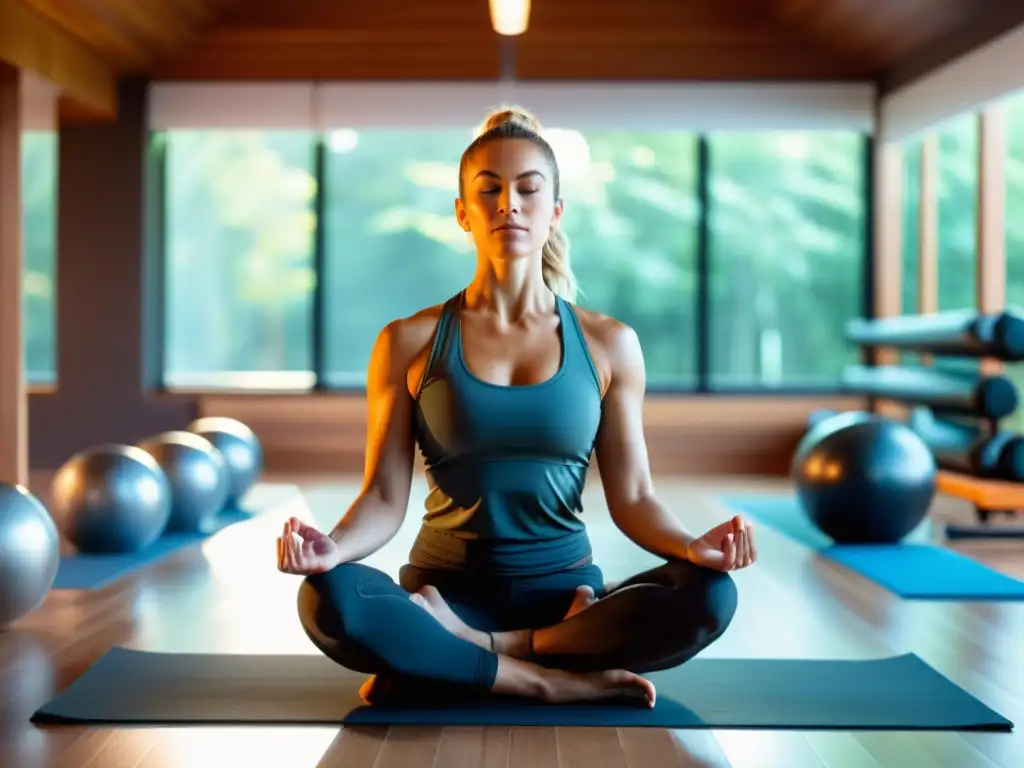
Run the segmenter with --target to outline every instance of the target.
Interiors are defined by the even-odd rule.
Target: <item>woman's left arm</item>
[[[604,492],[611,516],[617,527],[630,539],[648,552],[667,559],[688,559],[688,548],[695,538],[657,497],[653,485],[643,425],[643,404],[646,387],[645,364],[641,346],[634,329],[618,323],[607,335],[606,349],[610,378],[603,401],[602,421],[598,434],[595,451]]]

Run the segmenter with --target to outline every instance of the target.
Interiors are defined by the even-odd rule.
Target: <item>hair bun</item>
[[[486,119],[483,126],[483,131],[491,130],[506,124],[513,124],[539,134],[541,133],[541,126],[539,122],[528,110],[518,107],[506,107],[491,113]]]

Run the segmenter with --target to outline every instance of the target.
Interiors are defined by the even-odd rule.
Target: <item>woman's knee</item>
[[[370,575],[364,571],[372,570],[358,564],[342,564],[327,572],[311,575],[304,579],[298,590],[297,604],[300,623],[307,636],[320,651],[344,666],[359,671],[372,672],[377,665],[375,657],[365,648],[359,627],[358,616],[359,612],[360,586]]]
[[[673,572],[674,591],[688,619],[699,618],[701,626],[709,640],[713,640],[725,632],[732,621],[738,606],[738,592],[735,581],[729,573],[698,566],[687,561],[676,561],[670,565]]]
[[[734,579],[729,573],[709,570],[705,577],[705,587],[703,591],[704,603],[704,614],[707,618],[707,629],[712,639],[716,638],[723,634],[734,618],[738,605],[738,590]]]

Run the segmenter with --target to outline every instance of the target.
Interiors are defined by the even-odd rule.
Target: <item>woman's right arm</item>
[[[408,369],[418,349],[415,329],[408,326],[407,321],[398,320],[387,325],[378,335],[369,362],[367,380],[367,402],[368,414],[364,477],[360,493],[329,535],[338,543],[338,564],[360,560],[377,551],[393,538],[404,521],[409,501],[415,452],[413,426],[413,401],[407,387]]]

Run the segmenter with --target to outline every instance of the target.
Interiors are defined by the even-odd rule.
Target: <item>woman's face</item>
[[[470,157],[463,178],[463,199],[456,200],[456,213],[461,227],[471,234],[479,251],[499,257],[510,258],[539,254],[550,233],[561,218],[562,202],[555,200],[553,170],[542,149],[525,139],[505,139],[492,141],[478,148]]]

